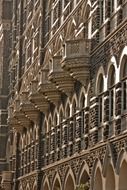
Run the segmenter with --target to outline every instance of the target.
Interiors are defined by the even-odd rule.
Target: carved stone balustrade
[[[20,103],[20,110],[25,113],[26,116],[32,121],[37,121],[39,112],[35,107],[29,100],[28,98],[29,92],[25,91],[20,95],[21,102]]]
[[[48,69],[42,69],[40,76],[40,79],[38,88],[38,92],[44,95],[46,99],[55,104],[56,105],[57,105],[60,97],[60,93],[58,89],[56,88],[55,84],[51,83],[48,79],[48,75],[49,71]]]
[[[55,83],[55,84],[59,90],[60,90],[68,95],[73,91],[74,85],[74,79],[70,76],[69,72],[65,71],[61,68],[61,62],[62,56],[54,56],[50,62],[49,65],[49,69],[48,78],[51,82]]]
[[[49,102],[45,99],[45,97],[42,93],[38,93],[38,82],[39,81],[35,80],[31,82],[30,89],[29,97],[29,101],[33,103],[35,107],[36,108],[42,112],[45,113],[47,112],[49,106]]]
[[[71,76],[79,81],[85,86],[89,77],[89,66],[90,48],[90,40],[86,39],[77,39],[75,40],[70,40],[66,41],[63,47],[63,53],[62,68],[67,71],[69,71],[69,72]]]

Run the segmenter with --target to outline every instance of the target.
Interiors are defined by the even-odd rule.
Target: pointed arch
[[[82,108],[86,106],[86,93],[84,87],[82,87],[80,91],[79,98],[79,107]]]
[[[68,40],[71,38],[71,39],[74,38],[75,31],[76,25],[76,20],[75,23],[73,19],[70,19],[72,20],[68,23],[66,36],[65,39]]]
[[[50,184],[48,179],[46,175],[44,178],[44,180],[42,180],[41,189],[42,190],[50,190]]]
[[[122,149],[119,154],[118,157],[116,165],[116,171],[119,176],[120,170],[120,169],[124,160],[127,162],[127,152],[123,149]]]
[[[127,46],[125,46],[122,51],[121,54],[119,62],[119,67],[121,71],[121,69],[124,56],[127,56]]]
[[[89,180],[90,176],[89,178],[89,166],[88,165],[84,160],[80,168],[78,177],[77,182],[77,184],[86,184]]]
[[[62,188],[61,180],[59,175],[58,172],[55,176],[54,180],[53,181],[53,188],[51,189],[56,190],[61,190]]]
[[[92,171],[92,175],[91,180],[92,190],[96,189],[97,190],[101,190],[104,188],[100,189],[102,188],[98,189],[96,188],[102,187],[102,183],[103,185],[102,180],[102,165],[99,159],[96,159],[94,163]],[[95,181],[98,180],[100,181]]]
[[[70,117],[70,102],[69,98],[68,98],[65,105],[65,116],[66,118]]]
[[[117,64],[115,56],[111,56],[113,57],[111,58],[107,68],[107,81],[108,79],[107,83],[108,87],[112,85],[114,83],[115,85],[118,81],[119,83],[119,68],[117,68]]]
[[[56,126],[57,126],[58,122],[58,112],[57,108],[55,108],[53,116],[53,125]]]
[[[61,123],[63,121],[64,117],[64,111],[63,104],[61,104],[59,108],[59,123]]]
[[[69,169],[65,176],[67,177],[65,177],[64,186],[64,190],[75,190],[75,178],[72,170],[70,169]]]
[[[96,77],[96,82],[95,89],[95,93],[98,94],[99,93],[101,89],[98,87],[102,87],[100,86],[102,81],[103,79],[103,91],[106,90],[107,90],[107,83],[105,75],[104,68],[101,66],[98,71]]]
[[[52,127],[52,120],[53,122],[52,117],[51,112],[48,117],[48,131],[50,131]]]
[[[76,93],[75,93],[72,98],[72,114],[76,113],[76,109],[78,106],[78,102]]]
[[[85,18],[84,22],[86,19],[87,18],[88,19],[90,12],[91,6],[91,2],[92,1],[88,0],[86,4],[84,4],[84,7],[83,7],[81,15],[84,20]]]
[[[115,167],[115,161],[113,152],[112,147],[110,143],[108,143],[106,148],[105,157],[104,158],[102,172],[104,177],[106,177],[107,167],[107,166],[111,164],[113,167],[114,169]]]
[[[46,133],[48,132],[48,120],[46,116],[45,115],[44,124],[42,127],[43,132]],[[43,128],[43,126],[44,126],[44,127]]]

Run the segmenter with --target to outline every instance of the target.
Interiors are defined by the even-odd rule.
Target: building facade
[[[12,36],[11,52],[9,58],[9,69],[10,77],[8,111],[8,123],[10,130],[10,134],[8,138],[7,148],[9,163],[8,175],[4,175],[1,183],[3,188],[11,190],[74,190],[78,189],[103,190],[126,190],[127,186],[127,79],[127,0],[47,0],[43,1],[39,0],[12,0],[12,7],[13,7],[11,38]]]
[[[7,111],[8,102],[9,88],[8,90],[9,78],[9,60],[8,58],[10,54],[11,42],[10,38],[11,26],[11,15],[12,17],[11,5],[10,1],[5,0],[1,0],[0,3],[0,178],[1,180],[2,171],[8,169],[8,161],[9,161],[6,155],[6,147],[9,130],[8,131],[7,119],[7,115],[8,109]],[[7,9],[7,13],[6,11]]]

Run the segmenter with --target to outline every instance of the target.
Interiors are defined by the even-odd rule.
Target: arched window
[[[57,126],[58,122],[57,114],[55,114],[54,119],[54,126]]]
[[[102,123],[103,121],[103,107],[104,101],[103,103],[104,97],[103,98],[104,85],[104,81],[103,76],[101,73],[98,80],[98,86],[96,87],[98,87],[97,91],[98,89],[99,101],[99,123]]]
[[[80,101],[81,117],[82,119],[81,125],[82,123],[81,127],[82,125],[81,129],[82,127],[81,132],[83,132],[84,134],[85,128],[85,95],[86,94],[82,93]]]
[[[76,112],[76,100],[74,100],[72,104],[72,114],[75,114]]]
[[[123,61],[122,65],[123,63],[122,74],[121,72],[122,76],[121,75],[122,83],[122,107],[123,111],[127,110],[127,56],[125,57],[124,57]]]
[[[70,116],[70,106],[68,102],[66,110],[66,118],[69,118]]]
[[[98,78],[97,85],[98,102],[99,103],[98,110],[98,125],[99,123],[98,132],[98,140],[101,141],[103,136],[102,133],[103,135],[102,128],[103,124],[104,110],[104,92],[103,94],[104,90],[104,78],[102,73],[101,73]]]
[[[59,118],[59,122],[62,123],[64,116],[63,117],[63,112],[64,111],[60,110]]]
[[[109,98],[109,117],[110,123],[109,132],[109,136],[110,138],[113,134],[114,136],[115,129],[114,124],[115,126],[114,116],[115,118],[115,108],[116,110],[115,101],[115,96],[116,96],[115,92],[115,88],[116,76],[115,69],[114,65],[111,65],[109,69],[108,76],[108,82]]]
[[[113,65],[112,64],[109,71],[108,86],[109,84],[110,96],[109,94],[110,98],[109,108],[110,120],[113,116],[114,118],[115,112],[115,88],[114,88],[116,76],[115,71],[115,69]]]

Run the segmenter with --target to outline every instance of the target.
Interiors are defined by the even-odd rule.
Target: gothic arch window
[[[48,132],[51,130],[52,126],[52,118],[50,113],[48,120]]]
[[[102,139],[102,132],[103,134],[102,130],[103,131],[102,127],[103,125],[104,111],[104,78],[103,73],[100,73],[97,80],[97,88],[98,102],[99,103],[98,106],[98,125],[99,123],[98,128],[98,140],[101,141]]]
[[[102,72],[99,76],[98,80],[97,89],[98,95],[99,101],[98,99],[99,103],[99,123],[102,123],[103,121],[103,115],[104,109],[103,111],[104,105],[104,98],[103,94],[104,88],[104,80]]]
[[[121,69],[121,73],[122,87],[122,109],[123,111],[127,110],[127,56],[124,56],[122,60]]]
[[[50,186],[48,178],[46,176],[46,180],[45,178],[44,182],[42,182],[42,185],[41,190],[43,189],[44,190],[50,190]]]
[[[114,117],[115,113],[115,85],[114,87],[116,78],[115,68],[114,65],[111,65],[109,70],[108,77],[108,85],[109,89],[110,103],[109,102],[110,107],[109,105],[110,109],[109,107],[110,115],[109,114],[110,118],[110,119]]]
[[[55,112],[54,117],[54,126],[57,126],[58,122],[57,112],[56,114]]]
[[[85,92],[84,88],[82,88],[80,93],[79,104],[80,109],[81,113],[81,127],[80,128],[82,134],[82,131],[84,135],[85,129],[85,107],[86,103]]]
[[[60,190],[61,189],[61,185],[60,180],[59,178],[56,178],[53,185],[53,190]]]
[[[116,94],[115,91],[116,75],[115,64],[113,64],[115,65],[111,64],[108,71],[108,82],[109,98],[109,119],[111,123],[110,122],[109,132],[109,136],[110,138],[113,134],[114,136],[114,126],[115,110],[116,109],[115,102],[115,98]]]
[[[75,184],[73,175],[69,174],[68,173],[66,180],[65,179],[64,189],[69,190],[74,190],[75,188]]]
[[[62,123],[64,118],[64,112],[62,104],[59,110],[59,123]]]
[[[73,116],[76,112],[77,106],[76,99],[75,96],[72,102],[72,114]]]
[[[83,186],[84,185],[88,185],[89,180],[89,176],[86,170],[84,170],[81,176],[79,183],[79,187]]]

